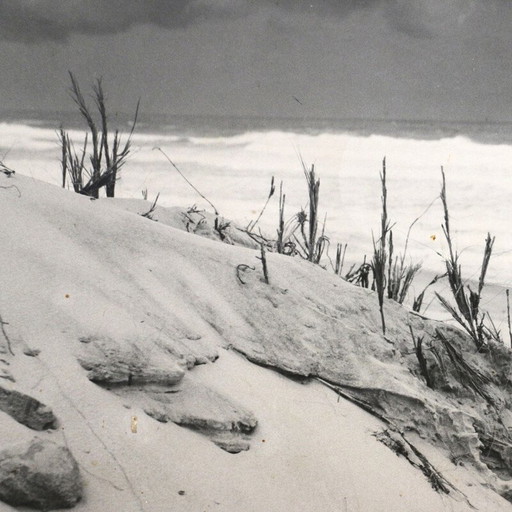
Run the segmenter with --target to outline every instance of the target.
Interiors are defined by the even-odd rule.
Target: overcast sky
[[[75,72],[84,86],[102,75],[112,108],[130,112],[140,95],[144,112],[332,117],[456,120],[512,120],[512,2],[508,0],[94,0],[0,0],[0,109],[73,109],[67,93],[68,70]]]

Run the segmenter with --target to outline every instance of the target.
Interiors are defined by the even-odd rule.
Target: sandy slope
[[[178,213],[152,222],[110,200],[95,201],[18,175],[9,179],[0,174],[0,186],[17,186],[0,190],[0,312],[15,355],[1,354],[16,382],[0,381],[0,385],[24,392],[51,406],[59,421],[59,430],[36,433],[67,445],[79,463],[84,483],[84,496],[76,510],[217,511],[466,511],[470,503],[480,510],[512,510],[512,506],[486,485],[500,486],[485,467],[478,471],[473,461],[454,466],[441,442],[433,445],[426,430],[432,426],[418,411],[430,407],[441,418],[440,409],[461,410],[464,417],[471,418],[469,409],[484,409],[473,397],[447,401],[429,390],[413,371],[414,358],[405,355],[406,312],[390,304],[387,312],[396,322],[389,330],[395,346],[382,339],[374,297],[335,278],[317,267],[277,255],[269,255],[271,285],[263,284],[256,250],[223,244],[179,230]],[[227,453],[202,434],[174,424],[157,422],[144,412],[155,404],[151,394],[158,386],[121,387],[92,383],[79,360],[98,362],[94,350],[108,346],[120,361],[136,353],[158,365],[185,372],[184,385],[213,392],[254,415],[259,424],[249,436],[250,449],[236,454]],[[421,403],[406,419],[404,408],[393,406],[383,410],[403,427],[418,417],[421,438],[411,432],[410,437],[457,490],[444,495],[434,491],[424,474],[374,438],[386,425],[315,380],[297,381],[249,362],[247,358],[303,376],[319,376],[339,384],[365,390],[374,387]],[[0,432],[4,447],[34,436],[34,432],[0,412]],[[245,286],[236,277],[236,266],[243,263],[256,268],[243,274]],[[194,395],[187,407],[209,407]],[[36,358],[22,354],[28,347],[42,350]],[[137,417],[137,433],[130,430]],[[140,202],[140,214],[148,204]]]

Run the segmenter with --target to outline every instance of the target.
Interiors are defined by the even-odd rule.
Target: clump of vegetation
[[[137,123],[140,101],[137,104],[131,129],[126,140],[123,145],[120,132],[116,129],[112,135],[109,127],[105,96],[101,79],[97,80],[93,87],[93,99],[97,112],[96,116],[86,101],[74,75],[70,72],[71,85],[70,94],[88,128],[89,132],[85,137],[81,150],[78,152],[69,136],[61,126],[59,133],[59,141],[61,149],[62,184],[64,188],[68,177],[75,192],[95,198],[99,197],[99,190],[104,187],[107,197],[114,197],[118,174],[126,162],[131,150],[131,139]],[[91,148],[88,154],[89,136]],[[98,121],[94,118],[99,116]]]
[[[319,224],[319,200],[320,180],[317,176],[313,165],[309,169],[301,158],[302,166],[307,185],[308,197],[308,204],[307,211],[303,208],[286,223],[284,221],[284,209],[286,196],[280,190],[279,215],[279,222],[277,232],[277,240],[276,244],[277,252],[290,255],[297,255],[315,264],[320,264],[323,256],[328,248],[329,240],[325,233],[325,219],[322,227],[321,234],[318,236]]]
[[[335,263],[333,269],[336,275],[341,276],[342,274],[345,258],[347,248],[348,244],[344,244],[338,243],[336,249],[336,256]]]
[[[381,199],[382,203],[381,222],[381,234],[377,241],[373,240],[373,244],[374,252],[371,264],[375,286],[377,293],[383,334],[386,335],[386,326],[384,312],[384,299],[386,287],[386,263],[387,259],[386,240],[391,229],[388,217],[387,204],[386,169],[386,160],[384,157],[382,165],[382,171],[380,174],[382,193]]]
[[[396,258],[394,264],[389,263],[388,292],[388,298],[396,301],[401,304],[405,301],[408,291],[416,275],[422,267],[421,263],[404,266],[403,258],[400,260],[400,264],[398,264],[398,258]],[[391,261],[392,251],[390,246],[390,259]]]
[[[425,380],[426,384],[429,388],[434,389],[434,383],[429,370],[427,360],[424,353],[423,344],[424,340],[424,336],[415,336],[413,329],[410,324],[409,327],[413,343],[415,354],[417,358],[420,368],[421,373]]]
[[[231,222],[225,220],[217,216],[214,221],[214,229],[217,233],[221,241],[233,244],[229,235],[227,232],[227,228],[230,228]]]
[[[309,169],[301,158],[302,166],[307,185],[308,197],[308,208],[303,208],[285,222],[285,213],[286,195],[283,191],[283,182],[281,181],[279,189],[278,222],[275,239],[269,239],[262,232],[256,233],[254,230],[276,190],[273,177],[272,177],[269,194],[263,208],[255,221],[251,222],[244,231],[249,236],[260,245],[264,245],[269,250],[291,256],[297,255],[316,264],[320,264],[322,257],[328,252],[329,240],[325,233],[325,218],[319,235],[319,199],[320,181],[316,174],[313,164]],[[340,253],[337,270],[341,273],[342,262]]]
[[[478,368],[468,363],[463,356],[462,352],[445,336],[441,330],[437,328],[435,334],[435,339],[440,340],[448,357],[461,383],[466,387],[472,390],[490,403],[494,403],[492,396],[486,390],[486,385],[491,382],[490,377],[481,372]]]
[[[414,279],[422,267],[422,263],[416,263],[406,264],[406,258],[409,240],[411,230],[414,225],[422,216],[415,219],[409,227],[407,234],[403,252],[400,256],[396,256],[393,261],[393,253],[394,249],[393,240],[393,233],[390,229],[389,236],[389,251],[388,274],[387,288],[388,298],[394,300],[399,303],[403,304]]]
[[[0,160],[0,172],[4,174],[8,177],[10,177],[14,175],[15,173],[16,172],[12,169],[6,166],[2,160]]]
[[[370,272],[372,269],[372,265],[366,262],[366,256],[365,256],[362,264],[356,269],[356,265],[354,263],[344,277],[344,280],[351,283],[364,288],[369,288],[370,284],[369,280]]]
[[[277,232],[277,242],[276,244],[278,254],[284,254],[286,246],[285,237],[285,228],[284,215],[286,196],[283,192],[283,183],[282,180],[280,184],[279,207],[279,218]]]
[[[66,188],[66,180],[69,178],[75,192],[80,194],[89,195],[89,191],[92,187],[90,178],[86,184],[84,181],[84,176],[87,172],[84,163],[85,162],[88,140],[88,134],[86,134],[81,155],[77,153],[75,146],[68,135],[61,126],[58,135],[61,148],[62,187]]]
[[[416,222],[428,211],[433,201],[424,212],[411,223],[408,230],[403,252],[395,257],[392,227],[388,217],[387,204],[386,157],[382,163],[382,171],[380,175],[382,193],[381,200],[382,205],[380,235],[378,240],[373,239],[373,256],[370,265],[373,275],[372,289],[377,291],[383,333],[385,336],[386,330],[384,311],[384,296],[403,305],[414,279],[422,267],[421,263],[406,263],[409,239],[411,231]],[[359,281],[362,286],[368,287],[368,281],[364,275]],[[367,268],[363,265],[359,270],[364,272]]]
[[[436,275],[424,288],[418,296],[414,298],[412,309],[415,312],[420,313],[423,303],[426,291],[432,286],[448,274],[445,273],[441,275],[440,274]]]
[[[318,214],[319,200],[320,180],[316,177],[314,165],[313,164],[309,170],[302,161],[303,169],[307,184],[309,199],[309,217],[305,216],[303,211],[298,215],[298,219],[300,226],[304,242],[306,259],[318,264],[322,255],[325,241],[324,231],[325,227],[325,222],[322,234],[317,240],[318,224]],[[308,222],[308,232],[306,237],[304,229],[306,221]]]
[[[140,215],[143,217],[147,218],[151,220],[155,220],[153,216],[153,215],[155,211],[158,200],[160,196],[159,192],[156,197],[148,211]],[[144,200],[147,200],[147,189],[145,189],[145,194],[143,191]]]
[[[465,285],[462,275],[462,270],[459,260],[459,255],[453,246],[453,240],[451,232],[446,189],[446,181],[443,168],[441,168],[442,180],[441,198],[444,211],[444,222],[442,228],[448,247],[448,256],[444,258],[449,285],[456,305],[452,306],[448,300],[436,292],[438,298],[442,305],[470,336],[479,350],[483,348],[489,338],[493,337],[489,328],[485,326],[486,313],[481,311],[480,306],[482,293],[485,283],[485,279],[495,239],[488,233],[485,243],[484,251],[477,291],[472,290],[469,285]]]

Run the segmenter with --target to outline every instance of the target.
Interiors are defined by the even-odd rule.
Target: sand
[[[489,473],[471,463],[456,465],[450,459],[450,452],[421,433],[409,437],[458,490],[447,494],[437,493],[424,474],[375,438],[387,425],[314,379],[294,379],[247,360],[270,360],[295,373],[307,372],[327,375],[339,366],[314,367],[321,340],[333,342],[336,322],[318,309],[335,294],[348,312],[348,305],[375,304],[369,292],[351,287],[309,263],[269,254],[271,286],[262,283],[255,249],[225,244],[189,233],[179,225],[180,211],[162,213],[157,223],[140,216],[148,205],[142,201],[120,208],[121,201],[94,200],[19,175],[9,178],[0,175],[0,186],[16,186],[0,190],[0,310],[14,355],[9,355],[5,339],[3,359],[16,382],[3,379],[0,384],[30,395],[51,407],[59,421],[59,428],[36,434],[68,446],[79,464],[85,493],[75,510],[94,511],[117,509],[125,511],[312,511],[466,511],[470,503],[479,510],[512,511],[512,506],[488,486]],[[204,386],[253,413],[258,425],[250,435],[249,449],[236,454],[227,453],[201,433],[171,422],[161,423],[146,414],[147,403],[90,381],[80,362],[89,349],[108,339],[122,355],[136,348],[143,354],[169,354],[197,386]],[[353,359],[339,367],[354,370],[353,379],[414,395],[430,392],[380,337],[377,309],[371,306],[360,318],[368,332],[363,332],[359,323],[340,324],[339,338],[351,343],[341,353],[346,360],[358,338],[371,341],[368,349],[354,349]],[[36,433],[0,412],[0,432],[4,446],[31,439]],[[244,286],[236,278],[236,266],[242,263],[256,266]],[[295,338],[282,343],[284,327],[300,323]],[[400,320],[406,313],[391,304],[388,312]],[[36,357],[23,355],[28,348],[41,350]],[[310,348],[308,357],[296,350]],[[353,327],[353,337],[342,330]]]

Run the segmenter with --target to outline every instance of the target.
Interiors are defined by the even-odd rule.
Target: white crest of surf
[[[428,140],[391,136],[328,132],[311,134],[271,130],[267,131],[248,131],[228,136],[206,136],[173,132],[134,133],[132,153],[118,184],[117,195],[121,197],[141,197],[140,190],[147,188],[155,195],[160,192],[160,205],[191,205],[195,203],[208,207],[174,170],[162,154],[153,148],[160,147],[218,208],[224,216],[247,222],[257,214],[268,194],[270,178],[274,175],[278,184],[282,179],[287,197],[287,214],[291,215],[308,204],[301,159],[308,165],[314,164],[321,180],[320,199],[321,215],[327,214],[326,230],[332,241],[348,242],[355,261],[370,253],[372,230],[378,230],[380,219],[380,174],[383,156],[387,157],[388,208],[398,246],[405,238],[409,226],[433,200],[433,205],[411,231],[410,256],[422,260],[427,267],[440,267],[439,254],[446,250],[441,232],[442,210],[438,198],[441,184],[440,167],[444,166],[447,179],[452,228],[459,248],[472,276],[478,273],[485,234],[489,231],[496,235],[495,255],[489,270],[489,279],[508,284],[512,282],[512,238],[509,227],[512,182],[509,178],[512,146],[504,144],[483,144],[462,136]],[[61,182],[60,153],[56,129],[13,123],[0,123],[0,153],[6,164],[21,173],[56,184]],[[260,225],[275,233],[277,201],[275,197]],[[80,149],[84,131],[71,130],[70,135]]]

